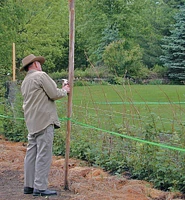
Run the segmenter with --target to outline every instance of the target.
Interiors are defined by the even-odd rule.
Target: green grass
[[[84,86],[74,87],[73,100],[73,113],[72,117],[74,120],[110,131],[114,130],[120,127],[128,132],[132,132],[135,129],[142,130],[149,124],[153,126],[158,131],[170,133],[175,132],[183,132],[184,128],[185,114],[184,116],[185,106],[185,93],[184,86],[176,85],[123,85],[125,86],[117,85],[96,85],[92,86]],[[67,98],[63,98],[61,101],[57,102],[59,117],[66,117],[66,106],[62,103],[67,103]],[[3,119],[1,117],[0,124],[1,129]],[[1,114],[2,112],[3,106],[0,106]]]
[[[161,86],[153,85],[127,85],[125,86],[94,86],[78,87],[74,87],[73,102],[73,118],[80,122],[85,123],[89,125],[97,126],[103,129],[110,130],[114,129],[115,126],[121,126],[125,127],[130,130],[134,127],[135,128],[139,128],[141,129],[148,124],[152,124],[158,131],[167,132],[182,131],[184,127],[185,115],[184,116],[185,102],[185,93],[184,86],[160,85]]]
[[[105,130],[111,131],[120,127],[128,132],[132,132],[135,129],[142,130],[149,124],[153,126],[158,132],[165,132],[169,133],[176,132],[183,132],[184,128],[185,114],[184,116],[185,106],[185,93],[184,86],[174,85],[126,85],[122,86],[118,85],[95,85],[93,86],[84,86],[74,87],[73,100],[73,113],[72,118],[77,121],[89,125],[95,126]],[[59,101],[58,104],[59,117],[65,117],[66,115],[65,105]],[[67,98],[64,98],[60,101],[67,103]],[[1,117],[0,124],[1,129],[3,119]],[[1,112],[2,113],[3,106],[0,106]]]

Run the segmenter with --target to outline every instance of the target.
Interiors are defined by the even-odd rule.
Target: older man
[[[45,62],[45,58],[41,56],[36,56],[32,54],[25,57],[22,61],[23,66],[19,71],[26,71],[27,73],[23,81],[21,86],[21,90],[23,97],[23,107],[25,120],[28,131],[28,144],[24,164],[24,194],[33,194],[33,196],[44,196],[57,195],[57,192],[52,190],[47,189],[48,185],[48,176],[50,168],[52,157],[52,151],[54,132],[54,128],[60,128],[60,123],[59,121],[55,104],[55,100],[59,99],[66,96],[70,91],[69,85],[66,85],[59,89],[56,84],[46,73],[42,71],[42,66]]]

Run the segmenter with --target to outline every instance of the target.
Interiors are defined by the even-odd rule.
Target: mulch
[[[64,190],[64,158],[60,157],[53,156],[53,159],[49,176],[49,188],[57,191],[57,196],[43,197],[35,197],[31,194],[27,195],[23,194],[23,183],[24,177],[23,168],[24,158],[26,150],[26,143],[18,143],[7,141],[4,138],[0,137],[0,200],[30,200],[35,199],[39,200],[43,199],[60,200],[176,200],[185,199],[181,193],[173,193],[157,190],[149,183],[144,181],[138,180],[130,180],[123,176],[118,177],[116,176],[112,176],[108,173],[99,168],[90,167],[83,161],[75,159],[70,159],[69,166],[69,174],[68,178],[69,182],[69,190]]]

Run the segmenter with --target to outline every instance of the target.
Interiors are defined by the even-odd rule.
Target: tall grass
[[[91,125],[97,126],[103,128],[110,129],[112,124],[122,126],[126,125],[132,127],[130,126],[135,126],[139,128],[144,125],[148,123],[153,123],[157,130],[164,132],[172,133],[175,131],[183,130],[185,117],[184,113],[185,105],[185,97],[184,86],[170,86],[164,85],[160,86],[152,85],[128,85],[124,86],[98,86],[74,87],[73,110],[74,118],[81,122],[87,122]]]

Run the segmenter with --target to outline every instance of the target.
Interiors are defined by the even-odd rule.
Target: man
[[[28,144],[25,158],[24,163],[24,194],[33,194],[33,196],[46,196],[57,195],[58,192],[47,189],[48,183],[48,176],[50,168],[52,157],[52,149],[54,133],[54,128],[60,128],[60,122],[59,122],[56,108],[55,104],[55,100],[59,99],[66,96],[70,92],[70,88],[68,84],[59,89],[56,84],[46,73],[42,71],[42,66],[45,61],[44,57],[31,54],[26,57],[22,60],[23,67],[19,71],[28,71],[23,81],[21,86],[21,90],[23,97],[23,107],[25,120],[28,131]]]

